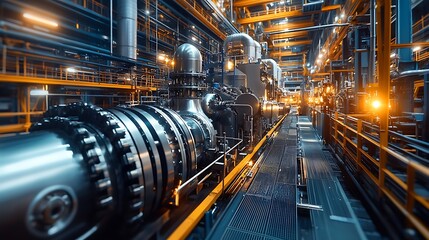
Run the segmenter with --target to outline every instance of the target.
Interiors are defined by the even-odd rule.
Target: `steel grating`
[[[258,195],[271,196],[273,188],[275,182],[278,169],[278,167],[271,167],[263,166],[258,173],[252,183],[248,191],[248,194],[254,194]]]
[[[284,155],[283,158],[284,159],[281,164],[280,167],[277,178],[277,182],[279,183],[296,184],[296,156],[290,155]]]
[[[322,150],[322,145],[317,136],[316,131],[312,128],[300,128],[300,134],[302,141],[303,156],[306,160],[307,174],[307,187],[308,201],[313,204],[322,206],[323,211],[312,211],[310,212],[314,235],[318,239],[343,239],[346,237],[349,239],[363,239],[364,235],[358,221],[336,176],[328,160]],[[300,117],[300,122],[305,123],[310,123],[307,117]]]
[[[271,209],[269,217],[266,231],[266,235],[282,239],[296,239],[297,218],[296,205],[296,189],[295,185],[283,184],[277,184],[275,187],[272,200]]]
[[[281,147],[275,147],[273,148],[272,148],[270,153],[266,158],[263,164],[265,166],[278,168],[279,165],[281,160],[282,160],[282,157],[284,149]]]
[[[230,228],[227,228],[227,229],[222,237],[223,240],[263,240],[264,238],[263,236],[254,234],[252,233],[242,231]]]
[[[251,195],[246,195],[240,205],[229,226],[238,229],[250,232],[260,233],[263,234],[265,230],[267,216],[268,216],[270,209],[271,198],[264,197]]]
[[[288,116],[282,126],[279,132],[274,138],[271,146],[266,149],[264,158],[250,186],[238,204],[225,211],[229,214],[229,219],[225,219],[226,223],[214,230],[211,239],[217,238],[238,240],[241,239],[270,239],[274,240],[285,239],[297,239],[297,233],[296,188],[297,142],[297,130],[289,128],[291,124],[296,124],[296,116]]]

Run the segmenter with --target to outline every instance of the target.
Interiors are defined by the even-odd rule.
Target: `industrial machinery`
[[[143,225],[157,217],[165,206],[177,205],[177,199],[194,191],[197,187],[201,170],[212,163],[219,151],[232,151],[232,143],[216,141],[216,134],[228,140],[240,140],[242,152],[251,148],[255,137],[254,133],[255,122],[261,123],[268,119],[271,124],[279,118],[278,106],[262,101],[249,90],[245,92],[234,91],[226,87],[207,89],[201,55],[197,48],[190,44],[183,44],[177,50],[174,57],[175,63],[169,90],[171,95],[170,108],[148,105],[104,109],[84,103],[78,103],[53,107],[44,114],[44,119],[32,126],[30,133],[13,135],[0,138],[0,153],[2,160],[0,164],[0,235],[6,239],[87,238],[99,238],[111,233],[118,237],[130,237]],[[262,133],[268,125],[259,124],[258,127]],[[203,179],[211,177],[209,173]]]

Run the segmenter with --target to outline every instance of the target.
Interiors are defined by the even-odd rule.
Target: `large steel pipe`
[[[45,114],[46,118],[32,127],[32,133],[0,138],[0,181],[0,235],[8,239],[55,238],[76,238],[90,232],[94,234],[99,230],[111,225],[112,221],[128,224],[140,223],[154,216],[162,206],[170,202],[177,187],[197,173],[197,149],[194,138],[201,138],[202,134],[190,127],[188,122],[175,112],[164,108],[144,105],[131,108],[115,108],[106,110],[85,104],[72,104],[67,106],[54,107]]]

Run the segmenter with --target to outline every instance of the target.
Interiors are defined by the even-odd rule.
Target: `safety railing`
[[[118,85],[118,89],[125,85],[135,86],[151,88],[155,88],[161,83],[158,81],[146,81],[141,76],[146,73],[141,70],[137,69],[133,71],[125,71],[120,67],[121,63],[113,64],[111,66],[103,65],[97,62],[83,61],[79,59],[39,55],[22,53],[16,50],[12,50],[4,45],[0,52],[1,65],[0,66],[0,74],[4,74],[16,76],[58,80],[73,81],[77,83],[82,82],[87,88],[89,83],[95,83],[93,87],[103,87],[103,84],[111,84]],[[47,84],[41,81],[40,84]]]
[[[215,26],[217,26],[217,22],[215,21],[213,17],[210,16],[205,9],[198,4],[197,1],[193,0],[183,0],[185,1],[190,5],[198,12],[210,23]]]
[[[424,48],[420,50],[414,52],[415,61],[419,62],[422,61],[429,59],[429,48]]]
[[[86,8],[103,16],[108,17],[109,15],[109,7],[104,5],[99,1],[95,0],[73,0],[74,3],[80,5],[85,8]]]
[[[173,45],[176,43],[176,40],[172,34],[171,33],[170,35],[168,31],[159,31],[161,30],[156,31],[156,29],[154,27],[149,29],[150,35],[150,37],[157,38],[158,40],[168,44]],[[147,32],[147,27],[148,27],[146,22],[147,21],[142,18],[139,18],[137,24],[137,30],[143,32]],[[149,51],[152,49],[147,49],[145,50]]]
[[[415,34],[424,29],[428,27],[429,25],[429,14],[428,14],[424,16],[419,20],[415,23],[413,25],[413,33]]]
[[[40,89],[46,85],[57,84],[81,87],[103,88],[129,90],[133,91],[138,90],[145,92],[147,90],[154,90],[164,87],[166,81],[161,74],[167,74],[157,72],[156,69],[123,67],[125,62],[117,61],[111,61],[109,65],[95,59],[78,59],[50,54],[43,55],[36,52],[30,54],[23,52],[8,46],[3,46],[0,50],[0,82],[4,82],[8,83],[12,82],[33,84],[31,88],[35,88],[34,84],[38,84]],[[12,132],[17,132],[28,131],[33,121],[37,120],[46,108],[46,103],[44,108],[33,109],[33,106],[37,106],[34,101],[44,100],[45,102],[46,97],[30,97],[30,87],[20,84],[19,90],[20,94],[16,98],[20,106],[15,109],[0,113],[0,134]],[[125,98],[129,98],[129,94],[124,93]]]
[[[386,147],[381,147],[379,141],[380,132],[378,126],[374,124],[336,112],[330,115],[330,135],[331,139],[330,143],[333,149],[343,160],[347,168],[361,179],[364,175],[369,182],[371,186],[375,186],[376,192],[374,195],[376,199],[386,198],[396,210],[404,216],[405,223],[415,228],[425,239],[429,239],[429,223],[427,220],[429,216],[429,162],[426,157],[429,156],[429,144],[424,142],[401,135],[389,130],[389,145]],[[387,154],[379,154],[383,150]]]
[[[294,5],[290,6],[284,6],[271,9],[260,11],[252,12],[250,13],[250,17],[262,16],[263,15],[274,14],[278,13],[289,12],[293,11],[300,10],[302,9],[302,5]]]

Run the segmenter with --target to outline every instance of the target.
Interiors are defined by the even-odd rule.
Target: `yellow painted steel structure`
[[[191,13],[194,16],[212,31],[217,34],[217,36],[224,40],[226,39],[226,34],[219,30],[219,29],[218,25],[209,14],[207,14],[205,10],[195,1],[193,0],[177,0],[176,2]]]
[[[314,23],[311,21],[304,21],[300,22],[293,22],[282,24],[272,26],[264,28],[264,32],[267,33],[271,33],[277,31],[281,31],[287,29],[292,30],[290,29],[302,28],[307,27],[314,26]]]
[[[311,40],[303,40],[301,41],[290,41],[278,43],[274,44],[274,47],[287,47],[294,46],[305,45],[312,44],[313,41]]]
[[[280,39],[291,38],[306,37],[308,36],[308,32],[304,31],[300,31],[296,32],[293,32],[277,34],[270,34],[270,39],[273,40]]]
[[[7,83],[14,83],[31,84],[50,85],[54,85],[75,86],[80,87],[103,88],[108,88],[122,90],[131,90],[150,91],[154,91],[158,89],[151,87],[135,86],[128,84],[119,84],[103,83],[93,82],[74,80],[63,80],[46,78],[32,77],[18,76],[16,75],[0,74],[0,82]]]
[[[388,136],[381,127],[378,134],[379,140],[374,139],[374,134],[370,135],[363,130],[363,120],[352,117],[356,115],[347,115],[336,112],[331,115],[331,133],[335,146],[341,148],[343,153],[353,160],[356,164],[359,173],[366,175],[379,190],[380,196],[389,199],[393,204],[405,217],[408,221],[410,225],[415,227],[422,235],[424,239],[429,239],[429,223],[415,214],[415,203],[419,204],[427,210],[429,210],[429,201],[427,197],[415,191],[416,175],[429,178],[429,168],[415,161],[411,160],[389,148],[387,144],[384,146],[380,138]],[[391,157],[395,159],[405,166],[407,170],[407,179],[400,179],[392,170],[385,167]],[[403,196],[396,191],[392,190],[392,185],[385,185],[385,178],[388,178],[396,184],[406,194],[405,202],[402,201]],[[380,159],[375,158],[368,152],[371,146],[380,150]],[[361,161],[362,157],[369,159],[365,163]],[[363,140],[367,146],[363,148]],[[383,151],[386,156],[381,156]],[[371,171],[375,169],[379,172]]]
[[[380,132],[379,141],[380,155],[379,168],[378,183],[381,190],[384,187],[385,181],[385,173],[388,154],[387,155],[386,147],[388,147],[389,106],[390,84],[390,56],[391,34],[391,0],[377,0],[376,17],[378,23],[376,27],[377,39],[377,43],[378,77],[377,77],[379,86],[378,93],[381,105],[379,116],[380,118]],[[383,194],[383,191],[380,191],[380,198]]]
[[[278,64],[280,67],[295,66],[302,66],[303,64],[303,62],[301,61],[287,61],[281,62],[282,61],[278,62]]]
[[[239,1],[235,1],[233,5],[235,7],[247,7],[261,5],[267,4],[276,1],[270,0],[241,0]]]
[[[224,188],[222,187],[227,187],[233,182],[240,172],[244,169],[267,140],[267,139],[271,137],[277,129],[282,123],[286,116],[285,114],[280,120],[259,142],[255,147],[252,152],[245,157],[224,179],[224,186],[221,182],[215,187],[209,195],[205,198],[201,204],[196,207],[193,211],[172,233],[168,238],[169,240],[184,239],[188,236],[197,225],[204,215],[222,194]]]
[[[259,16],[255,16],[248,18],[242,18],[236,21],[240,24],[247,24],[261,22],[267,21],[289,17],[299,17],[308,15],[316,13],[317,12],[303,12],[300,8],[299,10],[283,11],[266,14],[262,14],[263,12]],[[329,6],[325,6],[319,11],[323,12],[336,10],[341,8],[341,5],[331,5]]]
[[[305,52],[294,53],[290,51],[283,51],[285,52],[280,51],[278,52],[274,52],[269,55],[272,57],[276,57],[291,56],[297,56],[305,54],[303,53]]]
[[[337,28],[335,33],[331,33],[323,44],[322,50],[324,48],[327,52],[326,59],[337,60],[341,54],[342,51],[338,48],[341,44],[343,40],[348,32],[349,26],[345,26]],[[357,0],[355,1],[346,1],[342,9],[344,10],[346,16],[351,16],[355,15],[360,7],[362,6],[363,2],[362,0]],[[366,4],[361,13],[363,14],[367,12],[370,4]],[[323,68],[326,62],[322,60],[320,64],[314,63],[314,65],[321,65],[320,69],[324,69]]]

